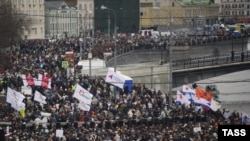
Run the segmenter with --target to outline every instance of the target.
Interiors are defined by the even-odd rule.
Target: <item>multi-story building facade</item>
[[[80,10],[77,10],[76,5],[70,6],[64,1],[46,1],[45,4],[45,29],[46,38],[60,38],[71,37],[75,37],[79,36],[78,17],[78,11]]]
[[[28,19],[30,24],[28,28],[25,28],[23,29],[24,33],[23,38],[26,39],[44,39],[45,35],[45,26],[44,7],[44,0],[11,0],[12,4],[13,10],[15,10],[15,13],[22,15],[25,15],[25,19],[26,17],[27,21]]]
[[[217,2],[221,5],[220,8],[220,19],[222,19],[226,22],[224,23],[231,22],[238,22],[240,18],[241,20],[241,22],[246,22],[250,21],[250,20],[248,20],[250,16],[250,0],[223,0],[219,1],[215,1]]]
[[[83,36],[90,36],[90,33],[91,35],[93,28],[94,30],[94,15],[95,17],[94,10],[94,0],[77,0],[77,9],[79,10],[78,15],[79,21],[78,25],[79,27],[79,31],[82,37]]]
[[[140,3],[140,24],[141,28],[162,27],[164,29],[168,28],[163,26],[167,26],[170,22],[170,12],[171,14],[171,20],[172,26],[189,27],[193,27],[197,25],[207,24],[211,24],[216,23],[218,19],[219,10],[219,6],[220,5],[211,3],[208,1],[195,2],[182,0],[183,1],[177,0],[167,0],[169,1],[161,0],[141,0]]]
[[[214,4],[207,0],[204,0],[194,4],[195,1],[177,0],[140,0],[137,6],[138,1],[113,1],[109,0],[104,2],[99,0],[65,0],[60,3],[65,2],[65,5],[58,6],[57,8],[45,8],[45,2],[54,1],[59,1],[57,0],[11,0],[13,7],[18,13],[27,15],[27,16],[31,23],[28,29],[24,29],[24,37],[27,39],[42,39],[46,37],[54,37],[58,34],[67,33],[67,36],[88,35],[95,29],[97,31],[101,30],[108,33],[108,29],[113,26],[111,11],[100,11],[100,5],[106,5],[115,11],[117,18],[117,23],[118,31],[125,32],[137,32],[139,28],[144,28],[163,25],[167,26],[169,22],[169,12],[171,9],[171,13],[173,25],[186,25],[203,24],[207,23],[208,24],[215,23],[219,14],[219,4]],[[249,5],[243,1],[235,0],[234,4],[228,5],[222,3],[226,0],[222,0],[221,9],[232,8],[234,9],[230,13],[232,15],[249,15]],[[75,3],[76,7],[67,4],[67,2],[71,2]],[[227,10],[221,12],[228,14]],[[96,11],[98,12],[97,17],[95,15]],[[160,9],[153,9],[157,7]],[[45,16],[46,18],[46,24],[45,21]]]

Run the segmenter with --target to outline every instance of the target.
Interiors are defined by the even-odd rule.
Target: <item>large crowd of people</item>
[[[168,93],[152,88],[148,88],[143,84],[134,84],[131,91],[118,89],[109,83],[106,83],[104,78],[98,77],[90,77],[85,74],[68,73],[66,69],[61,66],[61,63],[64,59],[65,52],[70,51],[80,52],[80,45],[77,39],[70,38],[51,42],[46,40],[38,41],[26,41],[17,46],[8,49],[9,59],[11,67],[6,68],[2,76],[0,90],[5,96],[8,88],[20,91],[23,85],[21,74],[30,74],[35,78],[39,74],[49,74],[52,79],[51,89],[43,88],[39,86],[31,86],[33,94],[36,90],[46,96],[46,104],[42,104],[34,100],[34,95],[26,95],[26,97],[23,101],[25,104],[25,114],[21,115],[19,112],[12,108],[10,104],[4,101],[0,102],[0,123],[1,128],[5,133],[5,140],[10,141],[109,141],[217,141],[217,129],[219,124],[242,124],[241,114],[236,111],[229,111],[225,109],[220,109],[215,112],[203,109],[192,104],[188,107],[176,104],[174,98],[169,99]],[[76,83],[90,92],[93,96],[90,111],[84,111],[78,108],[78,100],[73,97]],[[81,54],[86,54],[91,49],[97,51],[93,54],[99,58],[103,56],[102,52],[113,51],[109,44],[112,40],[107,41],[105,40],[95,39],[96,48],[92,48],[91,41],[87,42],[83,49]],[[128,46],[135,45],[124,39],[120,43],[121,48]],[[173,105],[169,105],[169,100],[172,100]],[[146,40],[140,39],[142,43]]]

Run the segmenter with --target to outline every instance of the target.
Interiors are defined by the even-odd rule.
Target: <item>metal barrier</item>
[[[231,60],[231,53],[223,54],[218,56],[210,55],[212,56],[207,56],[192,58],[181,60],[174,60],[172,64],[174,70],[184,69],[193,68],[201,67],[212,66],[226,64],[242,62],[246,61],[250,61],[249,53],[248,51],[243,52],[243,55],[242,52],[235,52],[234,56],[234,60]]]
[[[204,115],[196,115],[192,116],[177,116],[169,118],[170,117],[160,118],[152,118],[132,119],[114,120],[100,121],[96,121],[76,122],[55,122],[57,123],[49,122],[39,122],[39,125],[41,129],[43,124],[47,126],[47,128],[52,128],[52,125],[55,125],[57,129],[58,128],[64,127],[66,128],[70,128],[72,127],[77,128],[81,126],[81,127],[90,128],[94,128],[96,127],[108,129],[125,126],[129,128],[133,126],[137,126],[142,125],[147,126],[160,125],[166,125],[174,123],[178,123],[197,122],[207,122],[207,117]],[[29,122],[22,125],[23,127],[21,128],[34,128],[34,122]],[[0,125],[10,125],[8,126],[14,125],[10,122],[0,122]]]

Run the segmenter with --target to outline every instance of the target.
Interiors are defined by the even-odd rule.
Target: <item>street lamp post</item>
[[[172,49],[171,45],[172,31],[172,25],[171,27],[172,21],[171,22],[172,18],[171,11],[170,9],[169,15],[170,19],[169,24],[170,34],[169,41],[170,39],[169,44],[169,104],[171,107],[172,103]]]
[[[89,63],[89,78],[91,78],[91,65],[92,53],[90,48],[88,55]]]
[[[241,35],[241,43],[242,47],[241,56],[241,62],[244,62],[244,58],[243,45],[243,35]]]
[[[116,57],[116,35],[117,37],[116,33],[117,35],[116,31],[117,33],[116,28],[116,14],[114,10],[103,5],[101,7],[102,10],[108,9],[106,10],[109,10],[113,13],[114,17],[114,72],[116,72],[117,59],[116,61],[117,58]]]
[[[108,36],[110,39],[110,15],[108,13]]]
[[[79,56],[80,54],[79,58],[80,62],[82,59],[82,47],[83,41],[81,37],[80,39],[80,51]]]
[[[116,73],[117,60],[116,56],[117,58],[116,53],[117,53],[116,42],[117,35],[116,26],[116,14],[114,10],[103,5],[101,6],[101,10],[106,10],[106,9],[111,11],[113,13],[114,17],[114,72]],[[114,89],[114,93],[115,101],[116,103],[116,89]]]
[[[165,11],[169,14],[169,22],[168,20],[169,24],[169,29],[170,33],[169,40],[169,80],[168,84],[169,83],[168,87],[169,87],[168,91],[169,95],[169,106],[173,105],[172,104],[172,96],[173,98],[172,93],[172,82],[173,84],[172,79],[172,49],[171,45],[172,29],[172,25],[171,27],[172,21],[172,14],[170,9],[169,11]],[[155,7],[152,9],[159,10],[161,9],[159,7]]]
[[[233,35],[231,36],[232,40],[232,46],[231,57],[231,61],[234,61],[234,43],[233,39],[234,41]]]

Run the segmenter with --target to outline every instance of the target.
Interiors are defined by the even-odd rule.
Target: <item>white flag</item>
[[[195,90],[186,85],[183,85],[182,87],[182,91],[185,95],[185,97],[186,97],[190,100],[194,100],[195,94]]]
[[[108,69],[108,73],[107,71],[105,82],[113,84],[113,85],[118,87],[122,89],[124,88],[125,81],[128,80],[126,79],[132,80],[132,78],[128,78],[130,77],[124,75],[119,72],[116,72],[111,69]]]
[[[78,105],[79,108],[84,111],[89,111],[90,109],[90,104],[86,104],[84,101],[80,101]]]
[[[180,103],[178,104],[183,105],[189,106],[191,103],[187,97],[179,91],[177,91],[176,100],[175,99],[176,103]]]
[[[212,98],[210,108],[211,110],[216,111],[221,108],[222,104],[221,106],[221,102],[217,101]]]
[[[46,99],[47,98],[40,93],[41,92],[35,91],[34,100],[38,102],[43,104],[47,104]]]
[[[7,89],[7,93],[6,102],[10,103],[12,108],[13,108],[19,111],[21,108],[25,107],[25,103],[22,102],[25,97],[25,96],[21,94],[21,93],[14,90],[8,87]]]
[[[24,108],[25,108],[26,104],[22,102],[17,103],[13,102],[11,105],[11,107],[18,111],[19,111]]]
[[[93,95],[78,84],[77,84],[73,97],[77,98],[79,101],[83,101],[85,103],[90,105],[91,104]]]

